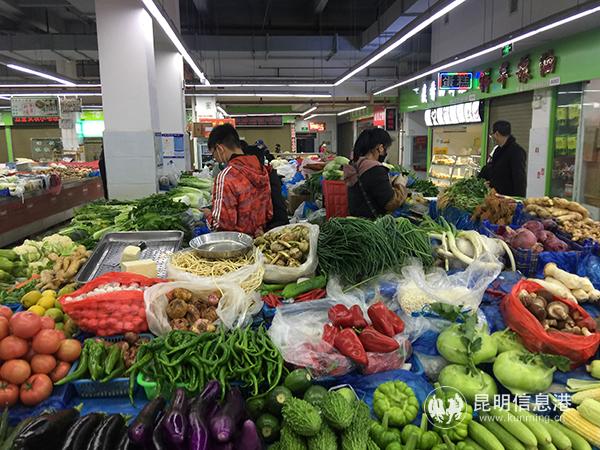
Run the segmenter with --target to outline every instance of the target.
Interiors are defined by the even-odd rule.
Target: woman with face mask
[[[392,144],[391,135],[381,128],[371,128],[363,131],[359,136],[354,146],[352,162],[344,167],[344,178],[348,187],[349,212],[351,216],[374,218],[393,211],[403,204],[407,196],[407,191],[404,180],[400,176],[390,180],[388,168],[382,164],[387,156],[387,150]]]

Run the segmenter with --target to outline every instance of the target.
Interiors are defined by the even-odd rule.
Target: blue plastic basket
[[[116,378],[105,383],[88,379],[76,380],[70,383],[74,388],[78,396],[85,398],[108,397],[127,396],[129,393],[129,378],[123,377],[121,378]],[[123,335],[114,335],[116,336],[103,337],[103,340],[110,342],[117,342],[125,340]],[[69,373],[73,372],[78,367],[78,362],[73,364]],[[140,337],[149,338],[153,338],[153,335],[149,334],[140,334]],[[137,389],[138,385],[136,384],[133,389]]]
[[[10,197],[10,190],[7,188],[3,189],[0,189],[0,197]]]

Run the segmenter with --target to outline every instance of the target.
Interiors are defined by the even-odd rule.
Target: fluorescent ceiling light
[[[223,83],[221,84],[200,85],[194,84],[185,84],[186,88],[231,88],[246,87],[250,88],[261,87],[287,87],[310,88],[330,88],[334,86],[332,83],[323,83],[293,84],[281,83],[277,84],[273,83],[239,84],[231,84]]]
[[[230,116],[221,106],[217,105],[217,110],[223,114],[223,115],[227,117]]]
[[[66,85],[60,84],[44,84],[30,83],[28,84],[0,84],[0,89],[5,88],[49,88],[47,87],[56,88],[62,88]],[[69,86],[83,88],[96,88],[101,87],[101,84],[73,84]]]
[[[333,96],[330,94],[306,94],[284,93],[220,93],[216,93],[206,94],[185,94],[186,96],[199,97],[263,97],[286,97],[309,98],[329,98]]]
[[[0,96],[0,99],[10,101],[10,97],[6,96]]]
[[[65,97],[72,96],[81,97],[102,96],[102,93],[73,93],[69,92],[65,93],[39,93],[31,92],[33,93],[5,94],[0,94],[0,96],[17,97],[43,96],[50,96]]]
[[[52,75],[25,67],[15,64],[10,63],[5,65],[12,69],[37,76],[55,81],[62,85],[71,86],[75,86],[75,83]]]
[[[500,49],[506,45],[513,43],[519,42],[536,35],[555,28],[595,13],[600,12],[600,6],[586,10],[548,24],[514,37],[485,49],[445,64],[437,66],[432,69],[426,71],[388,87],[375,92],[374,95],[379,95],[393,89],[407,84],[442,70],[459,65],[465,62],[482,56]]]
[[[367,106],[361,106],[359,107],[353,108],[337,113],[337,116],[346,115],[344,114],[350,113],[356,111],[362,110],[367,108]]]
[[[301,114],[303,116],[304,116],[316,110],[317,108],[317,106],[314,106],[310,108]]]
[[[337,116],[337,114],[335,113],[316,113],[318,114],[313,114],[308,117],[304,118],[304,120],[309,120],[315,117],[322,116]]]
[[[195,62],[183,44],[178,35],[162,12],[156,5],[153,0],[141,0],[146,9],[155,19],[181,55],[199,78],[202,84],[208,85],[210,84],[205,75]]]
[[[393,42],[388,41],[384,46],[381,51],[377,51],[363,63],[349,72],[341,78],[335,81],[334,86],[338,86],[385,56],[430,25],[434,22],[465,2],[467,0],[454,0],[448,5],[418,24]]]
[[[97,110],[102,110],[103,108],[103,106],[101,105],[82,105],[81,107],[82,109]]]
[[[283,112],[281,113],[259,113],[237,114],[231,114],[230,117],[264,117],[275,116],[292,115],[296,115],[296,113],[292,112]]]

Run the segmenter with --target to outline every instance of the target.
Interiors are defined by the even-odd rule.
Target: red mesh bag
[[[149,287],[157,283],[167,281],[162,279],[153,279],[138,274],[115,272],[111,272],[103,275],[87,283],[80,289],[70,294],[64,295],[59,299],[64,312],[70,316],[77,324],[81,330],[93,333],[99,336],[107,336],[132,332],[140,333],[148,330],[145,311],[144,296],[144,290],[119,290],[95,295],[76,301],[66,299],[77,297],[109,283],[118,283],[122,285],[129,285],[136,283],[141,287]]]
[[[593,333],[589,336],[576,335],[571,333],[557,331],[547,332],[539,321],[526,308],[518,297],[519,292],[524,289],[529,292],[536,292],[544,290],[541,286],[534,282],[527,280],[521,280],[513,288],[511,292],[504,297],[500,305],[500,309],[506,325],[520,336],[525,346],[529,351],[555,354],[565,356],[573,362],[573,367],[579,366],[595,355],[600,343],[600,333],[595,332],[596,328],[595,322],[587,312],[577,304],[565,299],[555,297],[552,299],[566,304],[571,312],[578,311],[583,319],[584,325]]]

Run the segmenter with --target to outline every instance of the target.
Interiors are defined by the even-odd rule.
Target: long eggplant
[[[236,444],[235,446],[236,450],[262,450],[262,444],[255,424],[252,420],[248,420],[244,421],[241,431],[238,435],[236,439]]]
[[[62,445],[61,450],[81,450],[86,448],[95,429],[100,423],[105,416],[99,413],[91,413],[76,420],[69,429]]]
[[[125,425],[125,422],[123,416],[119,414],[114,414],[104,418],[93,434],[89,445],[86,449],[90,450],[114,450],[122,430]]]
[[[150,447],[154,450],[170,450],[170,448],[165,442],[163,434],[163,428],[162,426],[164,422],[166,416],[167,415],[163,414],[158,421],[156,426],[153,431],[152,436],[152,443],[153,447]]]
[[[191,404],[188,416],[189,425],[188,440],[188,450],[207,450],[209,447],[209,440],[210,434],[208,424],[208,419],[214,409],[217,405],[215,401],[220,394],[220,389],[217,381],[216,387],[216,391],[213,392],[214,384],[207,396],[206,394],[207,390],[193,400]]]
[[[13,450],[31,450],[41,448],[59,448],[66,433],[69,428],[79,416],[79,411],[73,408],[72,409],[62,410],[55,413],[42,415],[35,419],[26,427],[19,434],[15,439],[13,446]]]
[[[204,390],[200,395],[203,399],[213,401],[217,399],[221,392],[221,388],[220,383],[216,380],[210,380],[205,386]]]
[[[244,418],[245,412],[245,403],[242,394],[238,388],[231,388],[227,395],[224,406],[210,419],[210,428],[212,436],[219,442],[229,442],[232,438],[238,426]]]
[[[127,432],[127,429],[123,429],[120,436],[117,444],[114,450],[139,450],[140,448],[131,442]]]
[[[129,437],[132,443],[143,446],[151,442],[154,429],[155,422],[158,415],[163,409],[165,405],[165,399],[160,396],[147,403],[130,426],[128,432]]]
[[[209,443],[208,450],[237,450],[237,449],[232,442],[224,442],[226,443],[218,442],[217,442],[213,440]]]
[[[184,389],[180,388],[177,388],[174,393],[170,408],[166,411],[164,419],[162,423],[162,429],[164,440],[175,448],[181,447],[185,443],[187,428],[188,430],[187,403]]]

